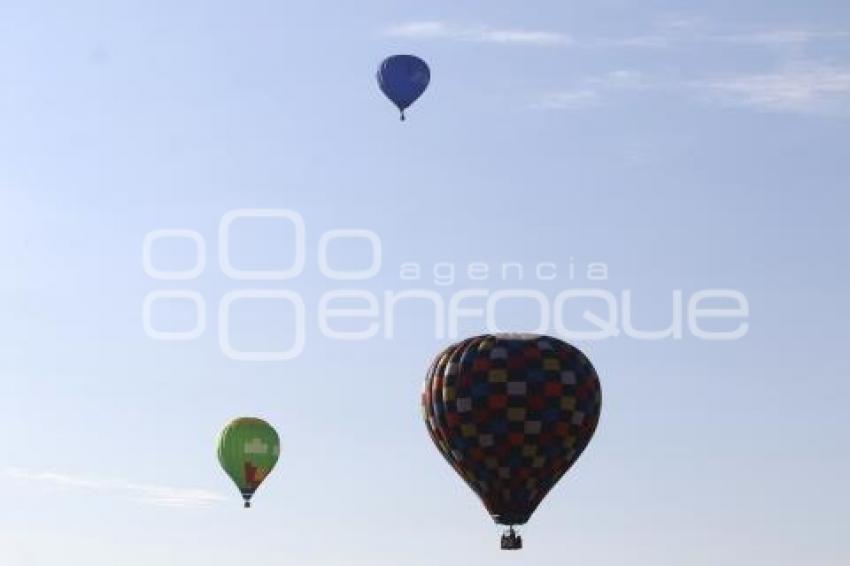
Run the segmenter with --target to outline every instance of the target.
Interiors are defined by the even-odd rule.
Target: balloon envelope
[[[505,525],[525,524],[546,495],[575,462],[589,443],[599,420],[601,404],[600,382],[591,363],[578,349],[556,338],[532,335],[486,335],[471,338],[449,347],[437,356],[428,373],[422,399],[425,421],[432,439],[444,457],[478,495],[496,522]]]
[[[280,441],[277,433],[272,426],[259,418],[238,418],[228,424],[220,434],[217,453],[220,464],[239,489],[245,501],[245,506],[249,507],[251,498],[257,489],[275,466],[280,454]]]
[[[429,85],[430,79],[430,69],[424,60],[412,55],[394,55],[384,60],[378,69],[377,78],[380,89],[399,109],[404,120],[404,110],[419,98]]]

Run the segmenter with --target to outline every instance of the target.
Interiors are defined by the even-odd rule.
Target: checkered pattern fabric
[[[597,426],[601,405],[601,391],[598,377],[589,360],[576,348],[558,339],[545,336],[485,335],[468,339],[449,347],[436,357],[427,375],[422,398],[424,416],[430,435],[443,456],[479,496],[497,523],[507,525],[523,525],[547,494],[576,461],[589,442]]]

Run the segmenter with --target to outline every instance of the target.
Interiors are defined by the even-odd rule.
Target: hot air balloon
[[[432,440],[448,462],[479,497],[497,524],[509,527],[502,537],[502,549],[522,549],[522,538],[514,531],[515,526],[525,524],[544,498],[581,455],[594,433],[600,416],[601,392],[598,376],[587,357],[575,347],[553,337],[524,334],[497,334],[474,337],[450,346],[437,356],[427,374],[422,399],[424,418]]]
[[[401,120],[405,120],[405,110],[423,94],[430,82],[430,69],[424,60],[412,55],[394,55],[384,60],[379,67],[377,74],[378,84],[381,90],[399,109]]]
[[[217,452],[219,462],[224,470],[237,486],[244,500],[246,509],[250,507],[250,501],[256,490],[274,468],[280,454],[280,442],[277,432],[266,422],[257,418],[237,418],[225,426],[220,435]]]

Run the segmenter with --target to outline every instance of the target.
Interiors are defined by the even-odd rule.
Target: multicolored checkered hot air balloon
[[[257,418],[236,418],[225,427],[220,435],[217,452],[219,461],[222,467],[236,485],[244,499],[246,508],[250,507],[250,501],[256,490],[274,468],[280,455],[280,443],[278,433],[266,422]]]
[[[522,539],[515,533],[514,526],[525,524],[546,495],[577,460],[592,438],[600,416],[601,392],[599,379],[588,358],[576,348],[556,338],[523,334],[498,334],[474,337],[450,346],[436,357],[427,375],[422,400],[425,421],[432,439],[447,461],[478,495],[496,523],[510,528],[502,537],[502,549],[522,548]]]

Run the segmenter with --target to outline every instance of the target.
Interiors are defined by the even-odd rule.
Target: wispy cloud
[[[461,26],[439,21],[417,21],[393,25],[385,30],[386,35],[411,39],[441,39],[457,41],[535,46],[558,46],[572,43],[571,38],[565,34],[551,31],[508,28],[496,28],[482,25],[476,26]]]
[[[850,115],[850,68],[798,62],[792,66],[769,72],[741,73],[693,79],[651,77],[635,71],[623,70],[583,78],[573,87],[543,94],[532,106],[539,109],[554,110],[574,110],[601,106],[621,95],[643,91],[649,91],[659,94],[674,93],[678,96],[688,96],[727,106],[735,106],[769,112]]]
[[[577,38],[573,43],[578,46],[608,48],[660,49],[697,44],[709,45],[747,46],[771,48],[800,47],[818,42],[835,41],[850,38],[849,32],[805,28],[756,30],[733,33],[676,27],[665,27],[646,34],[629,36],[603,37],[592,39]]]
[[[557,91],[544,94],[540,99],[531,106],[534,108],[548,110],[576,110],[598,105],[601,100],[600,94],[595,90],[588,88],[577,88],[577,89]]]
[[[850,113],[850,67],[815,63],[797,63],[807,47],[850,39],[850,31],[809,26],[733,30],[703,20],[680,16],[670,16],[660,19],[643,33],[619,36],[573,36],[560,31],[501,28],[484,25],[459,25],[444,21],[415,21],[397,24],[384,30],[387,35],[411,39],[504,44],[524,46],[565,46],[575,49],[670,49],[699,46],[703,51],[719,50],[722,57],[734,57],[737,50],[749,47],[770,49],[785,55],[777,63],[779,69],[759,72],[721,74],[700,76],[699,70],[688,67],[685,76],[652,76],[632,70],[621,70],[572,80],[569,86],[543,93],[531,106],[538,109],[553,110],[574,110],[602,106],[608,101],[629,92],[653,91],[705,99],[717,103],[766,111],[793,113]]]
[[[850,37],[850,32],[808,27],[747,30],[736,32],[723,31],[722,26],[711,26],[705,21],[683,17],[663,18],[645,32],[636,35],[583,37],[571,35],[561,31],[502,28],[485,25],[461,25],[439,20],[403,22],[386,28],[383,33],[390,36],[422,40],[443,40],[488,43],[540,46],[571,46],[579,48],[626,49],[660,49],[695,43],[741,45],[768,47],[800,46],[821,41],[841,40]]]
[[[693,86],[710,94],[713,99],[729,104],[750,107],[766,111],[807,113],[830,112],[845,112],[850,110],[850,68],[844,67],[826,66],[814,63],[808,64],[797,64],[792,67],[775,72],[731,75],[693,82]]]
[[[626,69],[621,69],[585,79],[586,83],[600,89],[611,90],[643,90],[653,86],[652,81],[644,74],[638,71]]]
[[[707,40],[743,45],[768,46],[798,46],[821,41],[840,40],[850,37],[850,33],[841,31],[833,31],[818,29],[794,28],[796,29],[775,29],[732,34],[716,34],[705,36]]]
[[[628,70],[617,70],[600,75],[587,77],[580,81],[578,85],[572,88],[546,93],[532,105],[533,108],[547,110],[578,110],[601,105],[607,97],[618,91],[625,91],[646,90],[654,86],[645,75],[636,71]]]
[[[678,39],[670,35],[662,33],[654,33],[650,34],[616,37],[605,37],[587,40],[582,43],[585,47],[636,49],[657,49],[670,47]]]
[[[113,479],[82,477],[47,471],[37,472],[15,468],[9,468],[4,471],[7,478],[60,489],[88,491],[99,495],[112,496],[154,505],[165,506],[190,507],[208,506],[226,500],[223,496],[207,490],[137,483],[121,479]]]

